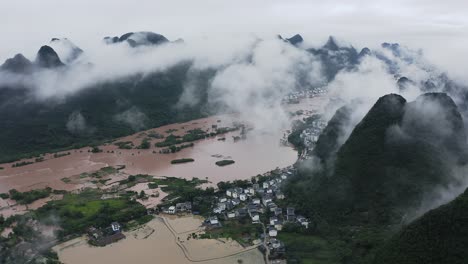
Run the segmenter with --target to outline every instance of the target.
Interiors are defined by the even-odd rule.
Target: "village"
[[[206,218],[203,224],[206,231],[214,230],[223,228],[223,223],[227,221],[231,222],[236,221],[248,222],[248,224],[260,226],[263,231],[259,237],[251,238],[252,244],[257,244],[268,260],[284,260],[286,249],[283,242],[277,238],[279,233],[285,225],[296,225],[302,228],[308,228],[310,221],[306,218],[296,212],[294,207],[284,206],[283,207],[285,196],[281,190],[281,187],[285,180],[294,175],[295,169],[292,165],[283,169],[278,169],[273,172],[268,173],[260,177],[253,178],[250,184],[239,186],[234,186],[224,190],[220,190],[216,193],[216,197],[212,205],[210,216]],[[192,211],[192,206],[190,202],[184,202],[166,206],[161,208],[163,214],[169,214],[169,215],[190,213],[199,214],[197,211]]]

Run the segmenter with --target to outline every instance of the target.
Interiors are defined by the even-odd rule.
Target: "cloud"
[[[87,126],[86,121],[81,112],[77,111],[76,111],[71,114],[70,115],[66,124],[67,130],[72,133],[75,134],[81,134],[89,132],[92,132],[93,130]]]
[[[248,59],[230,65],[224,68],[213,78],[209,92],[209,103],[223,107],[230,111],[241,113],[243,119],[253,122],[257,128],[261,129],[283,126],[288,120],[287,115],[281,104],[281,100],[288,94],[299,88],[310,88],[323,83],[320,62],[311,54],[292,46],[277,39],[273,39],[258,42],[253,49]]]
[[[125,111],[118,114],[114,116],[114,119],[119,122],[121,122],[131,127],[134,131],[138,131],[146,127],[146,123],[148,119],[146,115],[137,108],[137,107],[133,106]]]

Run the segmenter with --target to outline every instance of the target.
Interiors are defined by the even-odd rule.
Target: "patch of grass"
[[[217,161],[215,164],[218,166],[226,166],[232,164],[236,163],[235,162],[234,160],[220,160],[222,161]]]
[[[11,199],[16,201],[21,204],[29,204],[37,200],[48,197],[52,192],[52,189],[48,187],[48,188],[40,190],[33,190],[25,192],[20,192],[15,189],[11,189],[9,192],[9,195]]]
[[[191,158],[183,158],[181,159],[172,160],[171,163],[172,164],[179,164],[183,163],[194,162],[195,160]]]
[[[248,221],[248,219],[243,219],[246,221],[231,220],[223,222],[223,227],[219,229],[216,229],[208,231],[207,232],[208,238],[230,238],[239,242],[244,245],[250,245],[253,240],[258,238],[263,232],[261,225],[257,224],[253,224]]]
[[[141,143],[137,148],[140,149],[150,149],[151,147],[150,138],[144,138]]]
[[[65,194],[62,200],[52,201],[37,210],[36,214],[38,218],[45,223],[55,224],[50,221],[50,216],[57,216],[61,219],[60,224],[62,228],[58,236],[61,237],[72,234],[79,234],[85,232],[86,228],[91,226],[100,227],[107,227],[111,222],[116,221],[124,224],[132,220],[136,220],[146,215],[146,210],[142,205],[137,202],[132,200],[128,197],[102,200],[100,198],[102,194],[99,190],[89,189],[77,194]]]
[[[284,242],[286,247],[286,255],[289,263],[320,264],[331,264],[340,263],[333,245],[323,238],[317,236],[281,231],[283,232],[278,232],[278,239]]]
[[[133,149],[134,145],[133,142],[129,141],[124,141],[122,142],[123,141],[114,143],[114,145],[118,146],[119,149]]]
[[[153,182],[149,183],[148,184],[148,188],[150,189],[154,189],[158,188],[158,184]]]
[[[72,180],[66,177],[62,178],[61,177],[61,181],[63,181],[65,183],[70,183],[71,181]]]

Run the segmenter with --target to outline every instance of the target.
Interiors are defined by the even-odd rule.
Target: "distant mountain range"
[[[0,78],[13,80],[0,83],[0,129],[5,132],[0,134],[0,161],[7,161],[44,152],[96,143],[103,140],[126,135],[142,129],[208,115],[212,107],[206,105],[208,89],[211,80],[220,69],[192,70],[192,60],[183,61],[162,72],[139,74],[98,83],[60,99],[48,98],[37,101],[33,95],[36,91],[33,79],[27,79],[31,76],[38,78],[49,71],[59,71],[64,74],[73,74],[76,69],[75,65],[86,52],[67,39],[53,38],[49,44],[41,47],[34,59],[30,60],[19,54],[7,60],[0,67]],[[375,51],[365,48],[359,51],[351,46],[339,46],[333,37],[329,38],[325,45],[319,48],[304,49],[302,36],[298,34],[287,39],[279,38],[299,49],[314,55],[320,60],[326,83],[332,81],[340,71],[354,71],[365,56],[372,56],[386,63],[402,89],[413,83],[410,76],[404,77],[398,72],[397,63],[379,51]],[[151,32],[130,32],[118,37],[107,37],[102,40],[109,45],[127,45],[132,48],[157,46],[183,43],[183,40],[170,41],[163,35]],[[458,88],[444,75],[433,75],[421,85],[428,91],[454,91]],[[183,107],[175,107],[190,77],[199,99],[196,104]],[[408,61],[408,56],[398,44],[383,43],[382,47],[391,51],[393,55]],[[140,118],[136,122],[118,118],[123,113],[137,113]],[[299,74],[297,82],[299,89],[310,88],[311,84],[304,82]],[[86,122],[78,129],[72,124],[77,117]],[[61,49],[61,58],[55,49]],[[59,91],[65,87],[53,87]],[[88,62],[90,68],[93,62]]]

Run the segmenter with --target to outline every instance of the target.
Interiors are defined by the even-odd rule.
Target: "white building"
[[[268,233],[270,237],[276,237],[277,235],[277,231],[274,227],[270,227]]]
[[[209,223],[212,225],[218,225],[219,223],[218,219],[216,218],[218,217],[210,217],[209,219]]]
[[[239,199],[242,201],[246,201],[247,199],[247,194],[244,193],[239,195]]]
[[[252,221],[254,222],[258,222],[260,219],[259,218],[259,214],[257,213],[252,213],[251,216]]]
[[[176,210],[176,207],[174,206],[170,206],[166,211],[166,213],[171,214],[175,214]]]

